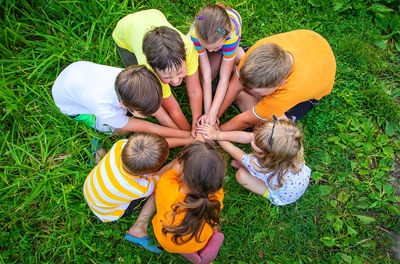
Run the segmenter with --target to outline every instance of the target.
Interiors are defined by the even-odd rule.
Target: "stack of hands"
[[[206,115],[201,116],[198,121],[197,124],[195,132],[196,132],[196,136],[195,139],[197,140],[204,141],[208,140],[209,141],[214,140],[218,140],[218,135],[220,131],[219,126],[219,121],[216,117],[212,118],[208,114],[204,114]]]

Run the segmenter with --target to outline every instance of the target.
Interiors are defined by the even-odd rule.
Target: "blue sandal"
[[[137,238],[127,234],[126,233],[125,238],[126,240],[132,243],[137,244],[150,251],[154,253],[158,254],[162,253],[162,250],[157,247],[158,246],[153,245],[150,237],[149,236],[145,236],[141,238]]]

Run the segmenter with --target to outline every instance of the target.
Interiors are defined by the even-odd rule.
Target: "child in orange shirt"
[[[295,30],[264,38],[256,42],[245,54],[241,59],[236,72],[231,78],[228,89],[218,113],[218,119],[234,100],[242,112],[220,127],[222,131],[228,131],[241,130],[259,123],[263,120],[272,120],[272,116],[288,118],[295,122],[299,120],[318,103],[323,96],[330,94],[334,83],[336,68],[336,61],[332,50],[328,42],[317,33],[309,30]]]
[[[173,253],[179,253],[193,263],[209,263],[214,260],[224,239],[224,235],[218,231],[220,220],[219,216],[223,206],[222,201],[224,196],[222,188],[225,174],[225,165],[222,158],[213,145],[202,142],[195,142],[185,147],[176,161],[169,163],[170,169],[160,179],[157,185],[154,203],[154,194],[145,204],[136,222],[129,230],[126,239],[134,243],[140,244],[146,248],[150,242],[143,245],[138,237],[147,237],[148,218],[154,211],[156,206],[157,212],[152,221],[155,236],[162,247],[167,251]]]

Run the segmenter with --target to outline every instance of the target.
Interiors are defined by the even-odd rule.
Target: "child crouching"
[[[220,213],[223,206],[222,202],[224,195],[222,188],[225,174],[225,165],[222,158],[213,145],[202,142],[195,142],[185,147],[176,161],[170,163],[170,169],[163,174],[157,185],[154,204],[153,196],[149,198],[142,210],[136,222],[128,232],[127,239],[132,242],[139,244],[151,251],[156,252],[144,240],[140,241],[142,236],[147,237],[148,218],[152,215],[156,207],[157,212],[152,221],[154,233],[161,246],[167,251],[173,253],[179,253],[184,257],[194,263],[209,263],[214,260],[224,239],[223,233],[218,232],[220,220]]]
[[[274,120],[261,123],[260,125],[256,126],[253,133],[241,131],[230,131],[224,132],[215,130],[212,126],[206,125],[199,127],[197,131],[203,134],[206,139],[217,140],[224,150],[230,154],[235,160],[232,165],[239,168],[236,177],[237,181],[245,188],[266,198],[276,205],[280,206],[292,203],[299,199],[304,193],[308,186],[310,178],[311,170],[304,163],[304,158],[302,140],[302,135],[298,128],[291,122],[286,120],[278,120],[274,115]],[[250,143],[254,151],[252,154],[247,154],[237,147],[225,140],[241,143]]]
[[[132,213],[133,209],[139,206],[141,202],[153,192],[159,177],[155,174],[161,167],[167,158],[169,153],[168,143],[165,139],[155,134],[140,133],[136,133],[127,140],[120,140],[114,144],[111,149],[90,173],[86,178],[83,189],[85,199],[93,212],[101,221],[106,222],[115,221]]]

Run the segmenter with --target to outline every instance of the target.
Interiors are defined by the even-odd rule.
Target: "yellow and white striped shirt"
[[[84,196],[89,206],[94,213],[101,221],[106,222],[114,221],[119,219],[127,208],[132,200],[149,196],[153,191],[159,178],[158,176],[140,176],[132,175],[125,171],[122,165],[121,154],[123,147],[128,140],[120,140],[115,143],[111,149],[90,173],[86,179],[83,188]]]

